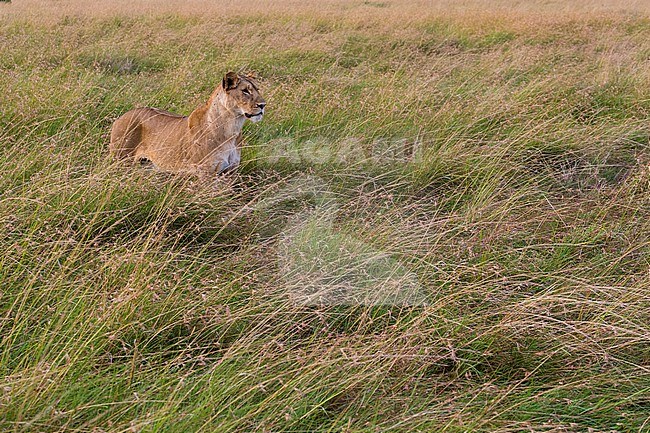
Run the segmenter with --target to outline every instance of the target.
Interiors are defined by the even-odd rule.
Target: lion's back
[[[137,158],[138,154],[143,152],[154,153],[153,157],[156,157],[157,150],[154,144],[161,141],[161,134],[167,141],[176,141],[183,135],[187,117],[159,109],[147,107],[142,107],[128,111],[114,121],[111,130],[111,137],[109,147],[110,152],[121,159],[133,157]]]

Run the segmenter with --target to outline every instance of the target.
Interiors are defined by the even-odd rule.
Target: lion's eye
[[[249,90],[248,89],[244,89],[243,88],[242,93],[246,95],[250,95],[251,94]]]

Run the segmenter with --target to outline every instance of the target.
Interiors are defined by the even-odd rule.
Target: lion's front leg
[[[240,151],[237,147],[233,146],[232,148],[226,150],[218,161],[216,170],[217,174],[223,174],[231,172],[235,170],[240,164],[241,159],[241,155]]]

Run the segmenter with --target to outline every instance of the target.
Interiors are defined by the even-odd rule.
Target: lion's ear
[[[235,88],[236,88],[239,83],[240,79],[238,75],[234,72],[228,72],[224,77],[222,82],[222,86],[224,90],[229,90]]]

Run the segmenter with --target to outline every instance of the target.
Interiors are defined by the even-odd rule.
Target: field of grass
[[[190,2],[132,1],[16,1],[0,5],[0,432],[650,432],[650,12],[644,2],[464,1],[339,1]],[[106,152],[111,121],[134,106],[153,106],[186,114],[203,102],[228,70],[257,72],[268,107],[264,122],[244,126],[243,165],[237,174],[215,186],[197,180],[118,164]]]

